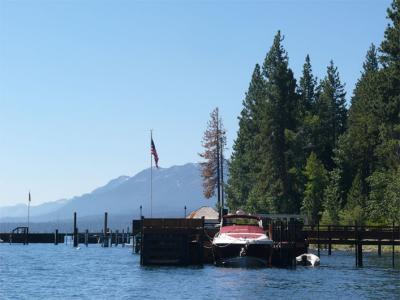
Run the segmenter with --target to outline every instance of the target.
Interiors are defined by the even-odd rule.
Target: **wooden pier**
[[[317,245],[318,256],[320,256],[320,251],[321,245],[326,245],[328,249],[328,255],[331,255],[332,251],[332,245],[349,245],[354,246],[356,266],[363,267],[363,245],[373,245],[377,246],[377,252],[380,257],[381,253],[381,248],[383,245],[388,246],[392,246],[392,264],[394,268],[395,246],[400,246],[400,226],[395,226],[393,222],[392,226],[359,226],[356,224],[352,226],[324,225],[316,226],[304,226],[302,231],[309,244]]]
[[[57,229],[52,233],[38,233],[30,232],[28,227],[18,227],[8,233],[0,233],[0,239],[5,243],[13,244],[48,243],[58,244],[69,243],[75,247],[80,245],[99,244],[105,248],[121,245],[129,244],[133,246],[133,253],[140,254],[140,265],[200,265],[213,263],[213,256],[211,244],[214,236],[218,231],[215,221],[211,222],[203,219],[187,219],[183,218],[169,219],[147,219],[133,220],[131,230],[126,229],[112,231],[108,227],[108,213],[104,214],[104,229],[100,232],[90,232],[86,230],[79,232],[77,224],[77,214],[74,213],[72,233],[62,233]],[[304,225],[295,219],[285,220],[277,220],[265,219],[263,223],[265,230],[273,241],[273,248],[271,265],[281,267],[295,267],[295,257],[307,252],[309,244],[317,245],[318,257],[322,246],[327,247],[328,255],[332,255],[332,245],[354,245],[355,265],[359,267],[363,267],[363,245],[376,245],[379,257],[382,251],[382,246],[391,246],[392,258],[392,265],[395,266],[395,246],[400,246],[400,226],[359,226],[315,225]]]
[[[204,219],[145,219],[143,218],[141,222],[141,228],[140,232],[141,236],[140,257],[140,261],[141,265],[203,265],[203,259],[204,225]]]

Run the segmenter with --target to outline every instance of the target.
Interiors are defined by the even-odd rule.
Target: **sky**
[[[154,140],[162,168],[200,161],[201,141],[211,111],[218,106],[227,132],[227,156],[231,153],[238,126],[238,118],[254,66],[262,62],[278,29],[285,37],[283,44],[289,55],[289,65],[299,79],[305,56],[310,55],[314,73],[319,79],[324,76],[329,61],[333,59],[346,86],[348,102],[360,73],[365,54],[371,43],[380,44],[387,24],[386,11],[391,1],[182,1],[140,1],[62,0],[12,1],[0,0],[0,206],[26,203],[29,189],[32,195],[32,205],[87,193],[121,175],[133,175],[150,166],[150,129],[154,130]]]

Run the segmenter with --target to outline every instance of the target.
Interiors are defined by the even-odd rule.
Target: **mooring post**
[[[23,244],[28,245],[29,241],[29,225],[26,229],[25,239],[25,243]]]
[[[54,245],[58,245],[58,229],[55,230],[54,239]]]
[[[379,238],[378,243],[378,256],[381,256],[381,241]]]
[[[358,232],[357,223],[355,220],[354,233],[354,239],[355,253],[356,267],[358,267],[358,237],[357,230]]]
[[[317,224],[317,245],[318,257],[320,257],[320,228],[319,219],[318,217]]]
[[[393,220],[392,227],[392,266],[394,269],[395,265],[395,223]]]
[[[128,225],[127,227],[126,236],[126,243],[128,243],[129,245],[130,241],[129,238],[129,234],[130,230],[128,229],[130,229]]]
[[[145,217],[141,216],[141,229],[140,236],[141,234],[140,245],[140,264],[143,265],[144,257],[143,249],[144,245],[144,218]],[[132,227],[132,231],[133,233],[133,229]]]
[[[73,240],[73,247],[78,247],[78,237],[77,220],[77,214],[78,213],[74,212],[74,223]]]
[[[105,212],[104,216],[104,220],[103,237],[103,247],[108,247],[108,239],[107,224],[108,214],[109,213]]]
[[[331,241],[331,227],[329,224],[328,229],[329,242],[328,247],[328,255],[331,255],[331,246],[332,248]]]
[[[132,244],[132,254],[136,253],[135,252],[136,244],[134,233],[134,220],[132,220],[131,234]]]
[[[119,230],[116,230],[115,235],[115,246],[117,247],[119,243]]]
[[[86,229],[85,234],[85,246],[88,247],[88,243],[89,233],[88,229]]]
[[[359,267],[363,267],[363,258],[362,241],[362,232],[363,228],[361,226],[361,230],[358,230],[358,261],[358,265]]]

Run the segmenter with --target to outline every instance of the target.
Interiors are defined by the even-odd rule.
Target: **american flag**
[[[157,152],[155,146],[153,139],[151,137],[151,153],[154,157],[155,162],[157,169],[158,167],[158,160],[159,160]]]

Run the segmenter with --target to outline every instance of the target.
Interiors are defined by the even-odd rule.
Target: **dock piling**
[[[88,229],[86,229],[85,234],[85,246],[88,247],[89,232]]]
[[[357,268],[358,266],[358,255],[357,238],[357,223],[355,220],[354,231],[354,240],[355,256],[355,262]]]
[[[393,220],[392,227],[392,266],[394,269],[395,265],[395,223]]]
[[[332,244],[331,241],[332,241],[331,238],[331,227],[329,224],[328,229],[328,237],[329,235],[328,242],[329,240],[328,247],[328,254],[330,257],[331,253]]]
[[[103,247],[108,247],[109,243],[108,245],[108,229],[107,227],[108,223],[107,225],[108,219],[108,214],[109,213],[105,212],[104,216],[104,220],[103,237]]]
[[[317,227],[317,236],[318,242],[317,247],[318,249],[317,248],[318,253],[317,256],[320,257],[320,227],[319,220],[318,218]]]
[[[74,222],[73,239],[73,247],[78,247],[78,236],[77,219],[77,214],[78,213],[74,212]]]
[[[58,229],[56,229],[54,235],[54,245],[58,245]]]

